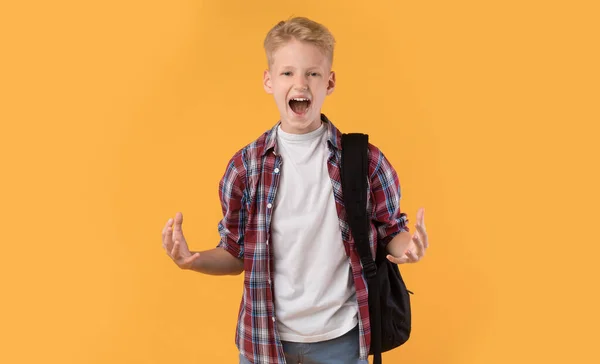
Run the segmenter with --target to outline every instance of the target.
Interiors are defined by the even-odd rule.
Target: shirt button
[[[272,204],[270,202],[268,205],[267,203],[267,208],[270,208],[268,209],[272,208]]]
[[[275,317],[272,317],[272,321],[275,322],[276,321]]]
[[[267,245],[269,245],[269,241],[267,239],[266,244]]]
[[[268,279],[268,282],[270,286],[271,284],[271,279]]]
[[[279,168],[275,168],[274,171],[274,173],[279,173],[280,169]]]

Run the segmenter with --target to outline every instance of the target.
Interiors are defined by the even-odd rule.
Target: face
[[[309,43],[292,40],[273,53],[273,62],[268,70],[264,71],[264,87],[267,93],[272,94],[280,113],[282,130],[289,133],[300,134],[307,133],[318,129],[321,124],[321,108],[326,96],[333,92],[335,84],[335,73],[331,70],[331,66],[327,57],[318,47]]]

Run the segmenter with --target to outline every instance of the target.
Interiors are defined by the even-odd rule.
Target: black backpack
[[[384,248],[378,248],[376,259],[372,258],[368,235],[370,224],[366,209],[366,202],[368,190],[367,180],[368,176],[368,135],[356,133],[342,135],[342,152],[341,173],[343,198],[348,221],[362,265],[368,288],[368,297],[371,332],[371,342],[369,354],[373,355],[375,364],[381,364],[381,353],[385,352],[400,346],[409,339],[411,331],[411,317],[410,296],[401,275],[397,264],[390,262],[386,257],[387,253]]]

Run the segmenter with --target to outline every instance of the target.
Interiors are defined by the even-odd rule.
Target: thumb
[[[186,267],[191,268],[192,268],[192,265],[200,256],[199,252],[195,253],[191,256],[185,259],[185,263],[184,263]]]

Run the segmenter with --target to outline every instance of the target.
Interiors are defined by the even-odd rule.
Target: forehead
[[[289,67],[308,68],[313,67],[327,68],[329,63],[328,58],[324,51],[317,46],[311,43],[299,41],[294,39],[286,43],[277,49],[272,53],[273,65],[274,68]]]

